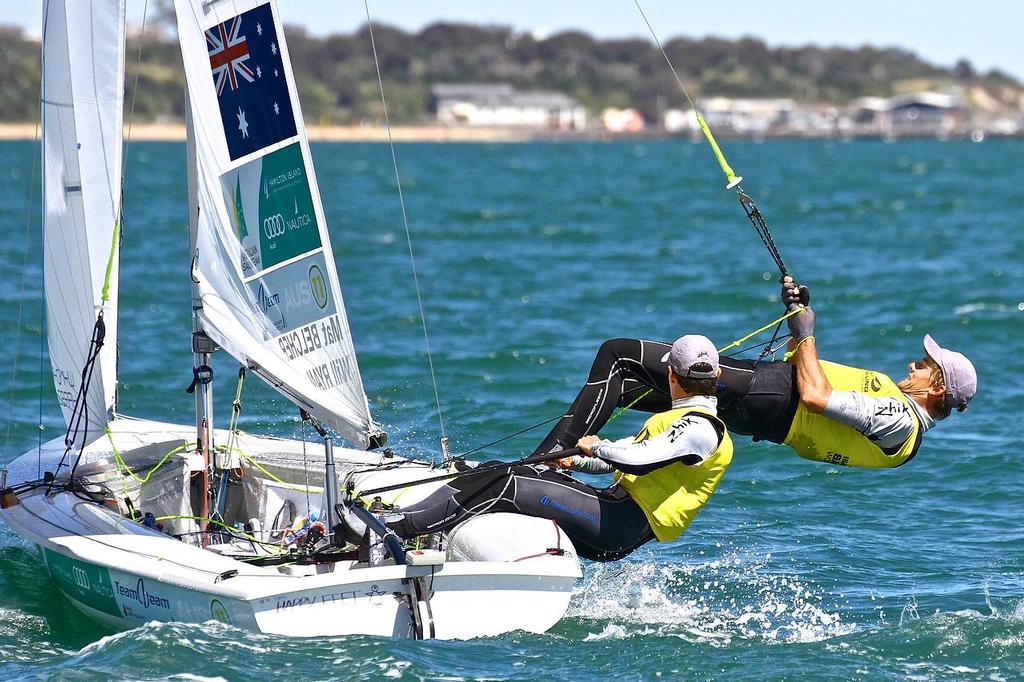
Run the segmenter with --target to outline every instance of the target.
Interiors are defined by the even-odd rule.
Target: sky
[[[641,6],[661,39],[677,36],[759,37],[772,46],[805,44],[855,46],[866,44],[906,48],[938,66],[951,66],[960,58],[968,58],[981,72],[996,67],[1024,81],[1024,0],[855,0],[815,2],[808,0],[711,0],[703,3],[690,0],[642,0]],[[565,29],[579,29],[600,38],[650,36],[633,0],[369,0],[372,20],[415,31],[438,20],[510,25],[519,30],[545,36]],[[362,0],[278,0],[285,22],[303,25],[316,35],[351,31],[367,21]],[[40,32],[41,1],[0,0],[0,24],[18,24],[37,36]],[[130,23],[140,23],[146,0],[127,0]]]

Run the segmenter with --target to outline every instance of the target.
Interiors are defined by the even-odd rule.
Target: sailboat
[[[0,518],[40,549],[42,562],[62,593],[84,613],[115,629],[131,628],[148,621],[225,622],[242,629],[292,636],[363,634],[420,638],[470,638],[520,630],[544,632],[563,616],[581,571],[572,543],[552,521],[511,514],[477,515],[446,534],[424,537],[416,549],[371,536],[364,546],[347,545],[335,532],[335,505],[342,494],[365,503],[372,528],[374,506],[420,501],[456,471],[381,450],[387,437],[372,419],[352,341],[278,11],[274,0],[175,0],[187,87],[188,212],[193,310],[192,346],[196,424],[178,425],[124,416],[117,411],[117,318],[122,178],[122,119],[125,49],[125,0],[47,0],[44,4],[43,68],[44,252],[50,359],[67,433],[17,458],[3,472]],[[221,348],[297,406],[322,439],[316,442],[258,436],[213,425],[211,356]],[[338,435],[354,447],[334,446]]]

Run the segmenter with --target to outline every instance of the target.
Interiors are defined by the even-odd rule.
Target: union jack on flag
[[[236,90],[239,86],[238,78],[240,77],[251,83],[255,81],[255,75],[245,63],[250,58],[249,47],[245,35],[239,35],[242,16],[239,16],[220,24],[205,32],[211,66],[219,98],[225,90],[225,84],[229,84],[232,91]]]
[[[282,35],[279,31],[271,2],[261,0],[261,4],[234,17],[218,16],[223,21],[204,30],[212,78],[210,82],[217,93],[217,103],[230,157],[234,160],[296,135],[296,117],[292,107],[290,65],[283,60],[286,53]]]

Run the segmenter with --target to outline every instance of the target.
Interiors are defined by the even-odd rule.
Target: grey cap
[[[963,354],[940,347],[930,335],[926,334],[923,341],[924,348],[928,356],[934,360],[941,368],[946,389],[945,397],[947,409],[957,408],[962,411],[975,394],[977,386],[977,375],[974,366]]]
[[[694,378],[717,378],[719,367],[719,357],[718,352],[711,340],[701,335],[686,335],[677,339],[672,345],[671,350],[662,357],[662,362],[667,362],[675,371],[678,376]]]

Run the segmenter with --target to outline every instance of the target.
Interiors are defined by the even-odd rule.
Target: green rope
[[[318,492],[320,488],[291,484],[276,476],[261,465],[244,451],[240,448],[235,448],[223,446],[216,446],[216,450],[238,453],[254,467],[260,471],[269,478],[289,489],[307,493],[312,492]]]
[[[740,345],[751,338],[784,321],[796,314],[802,311],[802,308],[796,308],[767,324],[757,329],[741,338],[718,350],[719,354]]]
[[[260,542],[258,539],[239,530],[235,527],[214,519],[188,515],[167,515],[154,518],[159,522],[171,520],[191,520],[203,523],[216,525],[221,527],[248,540]]]
[[[220,527],[228,531],[233,535],[241,538],[261,545],[274,546],[273,543],[267,543],[260,540],[254,536],[244,532],[233,526],[215,519],[188,515],[167,515],[165,516],[155,517],[155,521],[160,522],[172,520],[192,520],[201,524],[212,524]]]
[[[228,426],[229,434],[227,450],[221,449],[222,452],[233,452],[232,448],[237,441],[239,433],[237,429],[238,420],[242,409],[241,397],[246,373],[245,367],[240,367],[238,374],[238,378],[235,397],[232,406],[232,411]],[[215,509],[220,509],[220,498],[221,484],[216,485],[217,494],[214,498],[213,503]],[[220,476],[229,476],[230,472],[222,470]]]
[[[110,253],[106,267],[104,281],[101,295],[101,299],[104,303],[109,301],[109,291],[111,282],[113,266],[116,261],[120,232],[120,222],[116,221],[114,227],[111,246]]]
[[[112,431],[107,427],[105,431],[110,442],[119,473],[124,477],[126,474],[142,484],[148,483],[150,479],[167,461],[173,455],[183,450],[196,446],[195,442],[185,443],[171,450],[153,467],[143,477],[139,477],[126,462],[114,443]],[[237,453],[245,459],[254,467],[263,473],[269,478],[289,489],[304,492],[315,492],[321,489],[307,486],[302,486],[291,484],[274,475],[241,449],[224,446],[216,446],[215,450]]]
[[[610,417],[605,425],[609,424],[615,420],[625,412],[631,408],[641,400],[646,397],[654,391],[654,389],[650,388],[627,405],[622,407]]]
[[[128,475],[136,480],[141,484],[148,483],[153,474],[162,467],[171,456],[185,449],[195,446],[195,443],[185,443],[171,450],[153,467],[148,471],[144,477],[140,478],[125,461],[115,444],[112,432],[108,425],[105,430],[111,445],[119,473]]]
[[[236,389],[236,394],[232,406],[232,414],[229,423],[229,432],[234,436],[237,430],[237,425],[240,415],[242,407],[241,398],[246,372],[244,367],[241,367],[238,374],[238,379]]]

